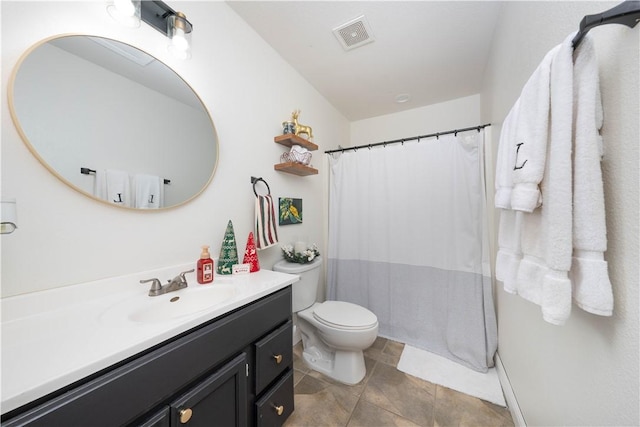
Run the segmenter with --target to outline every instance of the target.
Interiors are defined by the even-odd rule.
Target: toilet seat
[[[377,326],[377,319],[376,315],[364,307],[351,303],[340,301],[327,301],[313,307],[313,316],[315,320],[329,327],[345,330],[362,330],[371,328]]]

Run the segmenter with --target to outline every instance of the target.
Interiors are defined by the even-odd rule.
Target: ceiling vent
[[[375,40],[369,24],[364,15],[362,15],[338,27],[333,29],[333,32],[340,43],[345,50],[351,50],[372,42]]]

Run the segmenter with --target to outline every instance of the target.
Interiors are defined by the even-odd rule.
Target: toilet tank
[[[274,271],[292,274],[300,275],[300,280],[292,284],[292,311],[295,313],[303,310],[309,307],[316,302],[317,290],[320,273],[320,267],[322,263],[322,258],[318,256],[311,263],[303,264],[289,262],[285,260],[276,263],[273,267]]]

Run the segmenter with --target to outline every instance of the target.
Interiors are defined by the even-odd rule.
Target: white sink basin
[[[131,313],[129,317],[131,320],[140,322],[157,321],[161,321],[192,314],[212,307],[228,300],[234,296],[236,292],[235,287],[228,285],[213,285],[191,289],[186,289],[154,297],[150,297],[150,304]]]
[[[229,300],[237,294],[236,286],[228,284],[214,284],[205,286],[191,287],[158,296],[131,299],[126,300],[111,307],[103,316],[103,320],[110,322],[117,319],[138,322],[159,322],[172,320],[180,317],[187,316],[212,308]]]

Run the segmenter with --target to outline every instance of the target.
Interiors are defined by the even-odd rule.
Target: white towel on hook
[[[572,34],[564,40],[560,47],[553,48],[550,79],[550,119],[548,135],[548,145],[544,170],[544,179],[541,183],[542,205],[533,212],[524,215],[522,225],[522,246],[523,258],[520,264],[517,278],[518,292],[521,296],[541,306],[543,317],[547,322],[558,325],[564,324],[571,313],[571,284],[568,275],[571,266],[572,244],[572,152],[573,100],[573,59]]]
[[[496,167],[496,182],[495,207],[503,209],[500,214],[498,240],[499,248],[496,260],[496,278],[503,282],[505,292],[516,294],[523,290],[525,298],[538,302],[539,298],[531,295],[529,287],[519,287],[517,277],[523,254],[521,248],[521,237],[524,212],[529,212],[539,206],[541,199],[538,185],[543,178],[548,140],[548,126],[550,103],[550,93],[551,63],[559,45],[547,53],[525,85],[519,97],[504,122],[500,137]]]
[[[143,174],[136,174],[134,177],[134,207],[144,209],[157,209],[164,206],[164,179],[158,176]]]
[[[607,263],[603,258],[607,247],[604,197],[601,164],[603,152],[602,141],[599,131],[603,123],[603,116],[599,85],[597,60],[591,36],[587,33],[575,52],[574,77],[574,160],[573,181],[574,185],[573,260],[571,268],[571,275],[573,290],[573,299],[577,306],[590,313],[611,317],[613,310],[613,297]]]
[[[571,302],[591,313],[606,316],[613,315],[613,297],[604,254],[606,250],[606,227],[601,162],[603,147],[599,132],[604,122],[598,82],[598,69],[592,40],[588,34],[574,52],[571,44],[574,34],[569,35],[555,51],[550,68],[550,112],[547,153],[545,158],[543,178],[540,183],[542,204],[531,212],[507,210],[501,211],[498,259],[496,261],[496,277],[504,282],[505,289],[541,306],[544,320],[556,325],[563,325],[571,313]],[[520,183],[514,179],[514,188],[511,193],[512,209],[521,209],[525,202],[532,202],[531,192],[523,191],[518,197],[516,189]],[[517,277],[513,278],[513,265],[517,265]],[[515,165],[523,165],[523,157]],[[523,259],[518,260],[519,248]],[[496,165],[496,169],[502,166],[500,160]],[[501,179],[497,169],[496,180]],[[524,104],[521,98],[520,111]],[[520,187],[526,190],[533,187]]]
[[[520,263],[522,259],[521,240],[521,235],[522,223],[524,212],[509,210],[504,209],[500,213],[498,240],[499,248],[496,259],[496,279],[502,281],[504,289],[507,293],[518,294],[517,276]]]
[[[515,132],[519,109],[520,99],[518,99],[503,122],[499,141],[496,164],[495,193],[495,208],[511,209],[511,192],[513,188],[513,167],[515,160],[515,150],[511,150],[516,140]]]
[[[515,140],[515,132],[519,109],[520,100],[518,99],[503,122],[499,142],[496,165],[495,194],[494,204],[496,208],[501,208],[498,237],[499,241],[499,248],[496,260],[496,278],[503,282],[504,290],[513,294],[517,293],[516,277],[519,263],[522,257],[520,246],[520,227],[522,213],[511,210],[511,192],[513,188],[513,166],[515,159],[515,151],[511,149]]]
[[[555,46],[543,59],[525,85],[519,97],[504,122],[500,137],[496,167],[496,180],[495,207],[503,209],[500,214],[498,240],[499,248],[496,260],[496,278],[503,282],[504,291],[514,294],[523,291],[527,299],[540,300],[530,296],[529,287],[519,287],[517,277],[523,255],[521,248],[521,237],[524,212],[531,212],[541,204],[539,185],[543,178],[548,141],[548,126],[550,103],[551,62],[560,46]]]
[[[542,297],[542,306],[543,318],[551,323],[562,324],[570,317],[572,288],[568,273],[571,269],[572,243],[572,202],[573,198],[572,149],[573,107],[573,43],[575,33],[568,36],[561,45],[553,60],[551,72],[551,108],[550,145],[545,178],[546,184],[543,196],[543,219],[547,226],[546,245],[546,263],[549,269],[543,280]]]
[[[120,170],[107,169],[96,171],[96,177],[94,194],[99,198],[105,200],[110,203],[120,206],[131,207],[131,187],[128,173]]]
[[[513,189],[511,193],[511,205],[513,209],[530,213],[542,203],[539,185],[543,178],[547,156],[549,118],[550,110],[550,94],[551,62],[561,46],[557,46],[546,54],[543,60],[526,83],[521,93],[519,111],[516,123],[515,136],[510,142],[513,160],[512,169]]]

